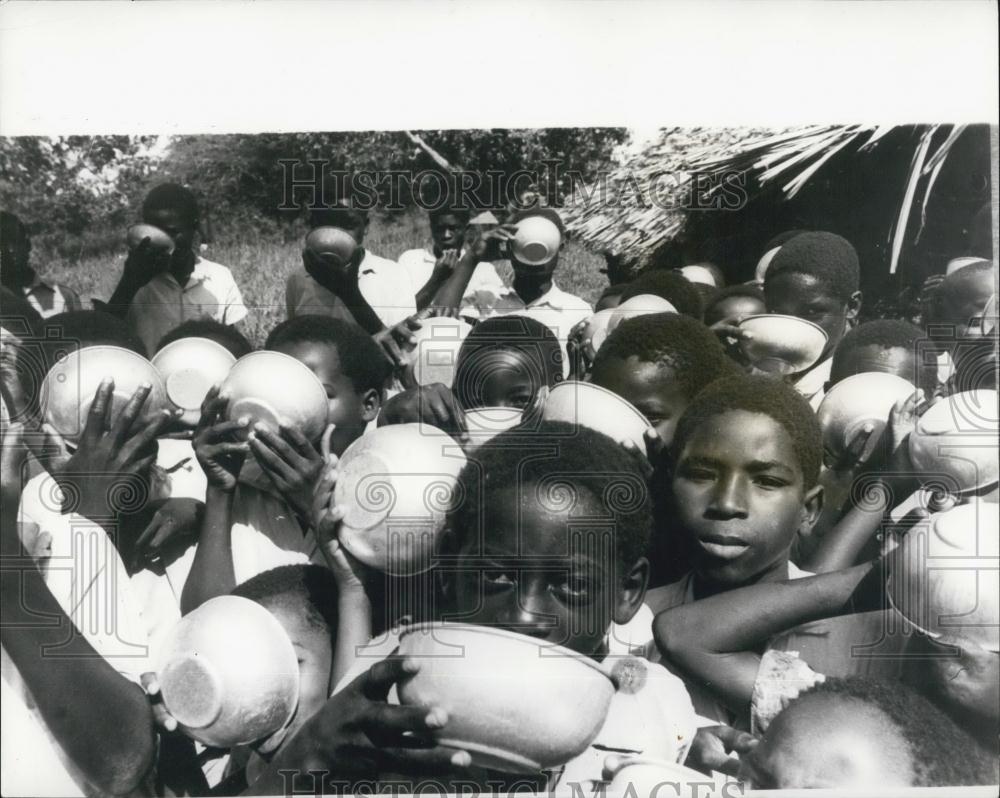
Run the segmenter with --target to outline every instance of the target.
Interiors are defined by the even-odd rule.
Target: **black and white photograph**
[[[998,404],[998,8],[994,2],[764,2],[740,3],[0,3],[0,253],[2,729],[0,792],[6,796],[461,795],[682,798],[818,795],[986,798],[1000,786],[1000,408]]]

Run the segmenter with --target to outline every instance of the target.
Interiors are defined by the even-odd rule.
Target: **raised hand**
[[[462,441],[468,439],[468,434],[464,411],[453,393],[444,384],[437,383],[406,390],[389,399],[383,406],[378,418],[378,426],[396,424],[421,422],[435,426]]]
[[[146,237],[134,248],[130,252],[125,262],[123,270],[123,280],[137,289],[145,285],[155,276],[169,270],[171,263],[171,255],[168,251],[152,246],[150,237]]]
[[[236,433],[246,429],[250,420],[224,421],[229,397],[220,396],[219,386],[211,388],[203,401],[200,418],[192,439],[194,451],[210,486],[225,492],[234,492],[239,474],[249,449],[249,444],[234,439]]]
[[[491,229],[479,235],[472,241],[467,250],[468,255],[475,258],[477,262],[485,260],[498,260],[501,256],[501,245],[513,240],[517,231],[517,224],[504,224]]]
[[[276,434],[263,424],[257,422],[249,435],[248,444],[255,459],[290,506],[302,517],[307,517],[311,508],[314,486],[322,470],[324,462],[323,457],[298,429],[281,424],[280,434]]]
[[[716,771],[735,777],[739,773],[740,762],[738,756],[746,753],[758,744],[759,740],[752,735],[724,725],[719,725],[699,728],[696,734],[689,752],[685,761],[686,765],[707,774]]]
[[[368,569],[344,548],[339,539],[340,525],[345,513],[345,507],[333,505],[334,492],[338,474],[338,458],[331,454],[327,456],[325,470],[315,485],[310,515],[311,525],[316,535],[318,544],[328,565],[333,572],[336,579],[342,596],[347,592],[364,592]]]

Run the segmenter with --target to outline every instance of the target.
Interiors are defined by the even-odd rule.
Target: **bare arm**
[[[211,598],[230,593],[236,585],[232,553],[232,541],[231,537],[233,493],[209,485],[206,495],[206,504],[202,529],[190,572],[185,582],[181,599],[181,614],[187,614]]]

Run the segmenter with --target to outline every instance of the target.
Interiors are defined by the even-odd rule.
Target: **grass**
[[[270,329],[285,318],[284,288],[287,275],[301,267],[301,239],[287,241],[279,234],[264,235],[253,229],[225,229],[223,220],[219,220],[215,240],[205,251],[205,257],[230,267],[249,309],[248,330],[254,345],[261,345]],[[40,248],[33,253],[32,264],[43,277],[65,284],[77,291],[86,304],[91,297],[106,299],[110,296],[120,275],[125,256],[123,245],[120,251],[106,254],[76,257],[47,253]],[[396,217],[373,217],[365,243],[373,253],[395,259],[405,250],[426,245],[430,239],[423,214],[412,212]],[[562,289],[578,295],[593,304],[607,284],[607,278],[598,271],[604,266],[603,258],[574,241],[568,241],[564,247],[556,280]],[[510,268],[503,264],[498,270],[508,285],[511,278]]]

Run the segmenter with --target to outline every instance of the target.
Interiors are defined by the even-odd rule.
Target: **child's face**
[[[713,303],[707,307],[704,316],[704,323],[709,326],[723,320],[729,319],[743,318],[754,315],[766,313],[765,304],[760,300],[750,296],[742,296],[736,295],[726,297]]]
[[[173,239],[176,249],[183,251],[190,250],[193,244],[195,230],[195,226],[179,212],[173,209],[159,209],[146,214],[144,220],[166,232]]]
[[[819,486],[806,492],[802,471],[788,430],[766,414],[735,410],[707,419],[692,433],[676,458],[672,487],[678,521],[695,544],[695,571],[709,583],[731,587],[751,582],[785,567],[790,546],[798,528],[809,529],[821,507]]]
[[[875,372],[892,374],[908,381],[915,386],[924,389],[927,396],[933,392],[937,377],[932,368],[921,368],[917,351],[902,347],[887,348],[876,344],[871,344],[855,348],[843,358],[839,360],[837,370],[832,372],[828,387],[833,385],[852,375],[869,372]]]
[[[328,344],[307,341],[278,346],[274,350],[295,358],[307,366],[318,378],[326,390],[328,401],[328,422],[336,426],[331,439],[331,451],[338,456],[363,433],[368,423],[377,415],[379,404],[376,391],[370,391],[363,394],[356,390],[352,381],[341,371],[340,358],[336,347]]]
[[[823,695],[806,695],[790,704],[771,724],[760,743],[741,759],[740,778],[749,789],[858,788],[868,790],[873,783],[883,788],[912,786],[916,778],[907,744],[895,726],[878,710],[856,700]]]
[[[538,369],[532,367],[525,354],[514,350],[479,350],[471,355],[476,361],[474,371],[479,383],[478,390],[485,407],[496,407],[526,408],[531,404],[540,388]]]
[[[644,362],[633,355],[626,359],[611,357],[603,359],[592,372],[591,382],[617,394],[636,407],[655,428],[665,445],[671,444],[677,422],[690,401],[682,389],[672,368],[654,363]]]
[[[329,631],[310,621],[305,609],[297,602],[279,600],[267,603],[267,608],[279,621],[291,640],[298,659],[299,669],[299,700],[294,716],[286,728],[264,739],[258,746],[263,753],[272,753],[324,704],[329,696],[333,656],[332,640]]]
[[[431,227],[432,239],[436,250],[461,249],[466,231],[466,225],[460,221],[458,217],[452,214],[444,214],[431,219]]]
[[[952,276],[953,284],[949,281],[948,290],[942,291],[941,308],[941,321],[955,326],[955,336],[959,338],[974,337],[980,335],[981,319],[987,304],[994,291],[994,272],[986,271],[963,275],[959,273]]]
[[[627,569],[616,568],[613,537],[603,528],[576,527],[571,533],[570,524],[585,517],[607,517],[607,510],[586,490],[577,490],[577,502],[573,507],[542,485],[531,483],[519,489],[512,487],[488,493],[487,524],[482,540],[473,533],[459,552],[459,572],[455,579],[455,607],[464,622],[493,626],[530,635],[590,656],[600,653],[611,621],[626,622],[641,604],[646,582],[645,561],[641,560],[624,578],[616,575]]]
[[[846,332],[848,320],[856,317],[860,304],[860,293],[856,294],[848,304],[841,299],[831,295],[816,277],[799,272],[783,272],[765,280],[764,288],[767,311],[771,313],[795,316],[817,324],[826,332],[828,339],[822,357],[829,355]]]

